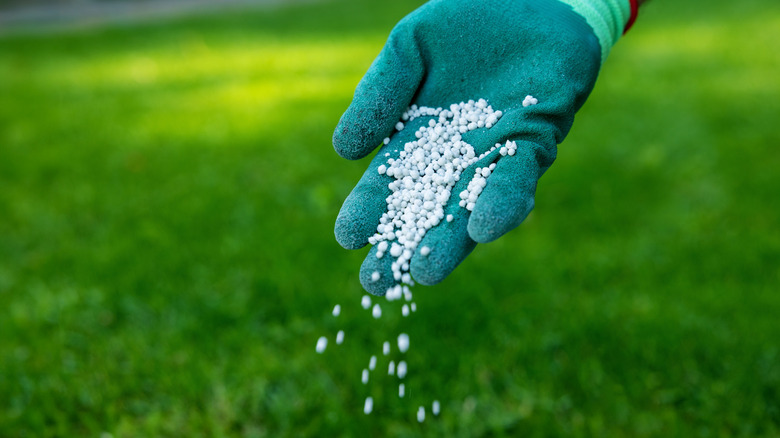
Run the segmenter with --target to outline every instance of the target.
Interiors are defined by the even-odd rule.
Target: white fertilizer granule
[[[383,344],[383,355],[387,356],[388,355],[390,354],[390,342],[386,341]]]
[[[405,384],[401,383],[399,386],[398,390],[399,398],[403,398],[405,395]]]
[[[336,304],[332,312],[333,316],[336,317],[340,315],[341,310],[341,306],[338,304]]]
[[[425,418],[425,410],[423,406],[421,406],[418,408],[417,415],[417,419],[420,423],[424,422]]]
[[[372,311],[372,313],[373,317],[377,319],[381,317],[382,313],[381,309],[379,305],[380,304],[374,304]]]
[[[340,345],[341,344],[343,343],[344,337],[344,332],[343,330],[339,330],[336,337],[336,344]]]
[[[367,309],[371,307],[371,299],[368,295],[364,295],[362,298],[361,302],[361,306],[365,309]]]
[[[316,352],[320,354],[324,352],[327,346],[328,341],[326,337],[323,336],[318,339],[316,346]]]
[[[390,361],[388,365],[388,375],[394,375],[395,373],[395,363],[394,361]]]
[[[406,353],[409,347],[409,337],[407,334],[403,333],[398,336],[397,340],[399,351],[400,349],[401,353]]]
[[[432,404],[432,413],[436,416],[438,416],[440,412],[440,404],[438,400],[434,400]]]
[[[367,369],[363,369],[362,372],[361,380],[363,384],[367,384],[369,380],[369,370]]]
[[[364,414],[368,415],[372,412],[373,408],[373,398],[369,396],[365,399],[364,408]]]
[[[376,366],[377,360],[376,356],[372,355],[370,358],[369,363],[369,370],[373,371],[374,370]]]
[[[403,379],[406,376],[407,372],[407,365],[405,361],[400,361],[397,366],[396,371],[396,373],[399,379]]]

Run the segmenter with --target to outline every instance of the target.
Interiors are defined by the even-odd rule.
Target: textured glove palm
[[[444,211],[455,216],[452,222],[443,221],[427,232],[410,264],[411,276],[421,284],[435,284],[443,279],[480,243],[492,241],[519,225],[533,208],[537,181],[554,160],[557,148],[570,129],[575,114],[593,88],[602,60],[602,48],[591,26],[569,6],[556,0],[432,0],[406,17],[393,29],[384,48],[358,86],[352,103],[340,120],[333,137],[335,149],[344,158],[358,159],[366,156],[392,133],[403,112],[411,105],[448,108],[450,104],[484,97],[494,109],[503,111],[504,115],[492,129],[478,129],[464,134],[463,138],[480,154],[496,144],[512,140],[517,142],[518,150],[514,157],[492,154],[465,171]],[[391,177],[377,173],[378,167],[397,155],[405,143],[414,139],[414,131],[429,118],[420,118],[392,136],[390,143],[382,147],[364,175],[344,203],[336,222],[335,232],[338,242],[347,249],[356,249],[366,245],[386,207]],[[391,257],[376,259],[374,247],[361,267],[360,281],[369,292],[381,295],[395,283],[390,270]],[[495,161],[497,165],[472,212],[459,206],[457,194],[466,188],[474,169]],[[539,99],[537,105],[525,107],[521,104],[527,94]],[[429,255],[421,256],[418,250],[425,245],[432,249]],[[381,275],[379,281],[371,281],[371,274],[377,270]]]

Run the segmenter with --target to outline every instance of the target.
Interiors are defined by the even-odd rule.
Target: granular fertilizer
[[[499,122],[503,113],[492,108],[484,98],[450,105],[448,109],[411,106],[395,126],[396,131],[403,131],[407,124],[420,117],[430,117],[429,121],[414,133],[415,138],[394,151],[398,158],[390,158],[391,152],[383,153],[387,163],[378,166],[377,173],[392,178],[388,185],[392,193],[386,198],[386,210],[380,219],[375,232],[368,240],[377,249],[375,256],[380,260],[386,255],[392,256],[391,273],[395,283],[385,291],[387,302],[402,300],[401,315],[407,317],[417,310],[410,287],[415,285],[408,268],[416,251],[423,258],[438,250],[424,245],[417,251],[418,246],[428,230],[445,220],[450,223],[455,219],[451,213],[445,216],[444,210],[451,197],[453,188],[470,166],[498,151],[492,163],[475,169],[466,189],[460,192],[458,205],[468,211],[473,211],[479,198],[496,166],[496,160],[517,153],[517,143],[508,140],[505,144],[498,143],[478,156],[473,146],[464,141],[462,135],[470,131],[484,128],[489,129]],[[387,375],[403,379],[408,375],[406,360],[389,360]],[[382,310],[378,303],[372,303],[371,296],[363,295],[360,305],[378,319],[382,316]],[[370,373],[377,367],[377,355],[371,355],[367,369],[362,369],[361,382],[368,385]],[[411,343],[408,334],[402,333],[396,338],[399,354],[406,354]],[[373,410],[373,398],[369,395],[365,400],[363,412],[369,415]],[[327,346],[327,338],[323,336],[317,342],[316,351],[321,354]],[[539,100],[528,94],[522,102],[523,107],[537,104]],[[434,400],[430,408],[434,416],[439,415],[441,408],[439,400]],[[383,356],[391,356],[391,344],[386,340],[381,347]],[[416,416],[421,423],[426,419],[425,407],[419,406]],[[398,387],[398,398],[406,396],[406,384],[400,383]],[[371,282],[378,282],[383,275],[375,270],[370,276]],[[342,344],[344,337],[344,331],[338,331],[336,344]],[[341,305],[335,305],[332,316],[340,315]],[[390,145],[390,137],[384,139],[383,144]]]

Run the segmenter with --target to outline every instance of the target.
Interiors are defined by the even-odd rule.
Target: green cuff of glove
[[[559,0],[571,6],[575,12],[581,15],[592,28],[599,41],[602,53],[601,60],[602,66],[611,49],[623,33],[623,31],[630,17],[631,13],[630,4],[628,0]]]

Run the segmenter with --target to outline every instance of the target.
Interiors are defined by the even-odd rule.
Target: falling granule
[[[370,358],[369,363],[369,370],[373,371],[374,370],[376,366],[377,360],[376,356],[372,355]]]
[[[394,375],[395,373],[395,362],[391,360],[388,366],[388,375]]]
[[[367,369],[363,369],[362,371],[362,375],[361,380],[363,384],[367,384],[369,379],[369,370]]]
[[[364,414],[368,415],[372,412],[373,406],[373,400],[370,396],[366,398],[364,405]]]
[[[417,415],[417,419],[420,423],[424,422],[425,418],[425,410],[423,406],[421,406],[418,408]]]
[[[412,312],[416,312],[417,308],[416,303],[411,303],[410,307]]]
[[[397,344],[398,342],[398,347],[401,352],[402,353],[404,353],[408,350],[409,346],[409,337],[407,334],[403,333],[398,336]]]
[[[382,313],[380,306],[378,304],[374,304],[372,311],[372,314],[375,319],[377,319],[381,317]]]
[[[403,398],[405,395],[405,384],[401,383],[400,385],[399,383],[398,395],[399,393],[399,398]]]
[[[406,304],[405,303],[402,307],[402,315],[405,317],[409,315],[410,311],[409,306]]]
[[[339,345],[343,343],[344,337],[344,332],[343,330],[339,330],[336,337],[336,343]]]
[[[341,306],[338,304],[336,305],[335,305],[333,310],[332,313],[334,317],[336,317],[340,315],[341,310]]]
[[[371,299],[368,295],[365,295],[362,297],[361,304],[364,309],[367,309],[371,307]]]
[[[327,346],[328,341],[326,337],[323,336],[318,339],[316,346],[316,352],[320,354],[324,352]]]
[[[407,372],[407,365],[405,361],[400,361],[397,366],[396,373],[399,379],[403,379],[406,376]]]
[[[434,400],[432,404],[432,413],[436,416],[438,416],[440,412],[440,404],[438,400]]]
[[[388,355],[390,354],[390,345],[389,341],[385,341],[383,344],[383,355],[387,356]]]

